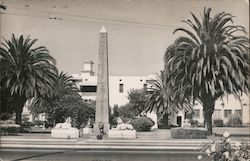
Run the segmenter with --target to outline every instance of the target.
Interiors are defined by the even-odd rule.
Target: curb
[[[12,144],[2,144],[1,147],[1,149],[36,149],[44,150],[43,149],[49,150],[47,149],[66,150],[97,150],[116,151],[125,151],[123,150],[130,151],[174,151],[179,151],[194,152],[198,152],[199,150],[199,146],[190,146],[186,147],[180,146],[127,146],[107,145],[98,145],[100,146],[92,145],[28,145],[20,144],[16,145]]]

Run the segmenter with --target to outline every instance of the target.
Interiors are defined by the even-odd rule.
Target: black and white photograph
[[[250,90],[249,13],[249,0],[0,0],[0,161],[250,161]]]

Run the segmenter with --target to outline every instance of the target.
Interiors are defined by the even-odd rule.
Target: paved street
[[[5,161],[61,161],[197,161],[197,158],[198,154],[190,153],[165,152],[159,152],[161,151],[156,152],[144,151],[83,151],[79,150],[69,151],[45,150],[42,151],[38,150],[18,150],[14,149],[12,150],[8,150],[0,151],[1,155],[0,155],[2,160]]]

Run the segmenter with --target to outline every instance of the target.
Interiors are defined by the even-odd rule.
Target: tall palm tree
[[[172,95],[173,94],[169,92],[167,87],[165,83],[165,72],[161,71],[161,74],[156,74],[156,81],[152,83],[153,87],[147,90],[151,91],[150,92],[148,95],[148,99],[146,107],[146,111],[149,112],[156,111],[154,112],[159,113],[163,115],[163,128],[169,128],[169,124],[168,122],[170,114],[179,112],[177,111],[180,110],[184,110],[189,111],[191,108],[190,104],[185,100],[182,103],[178,101],[177,97],[171,97]]]
[[[35,42],[36,44],[37,39],[31,40],[29,37],[25,38],[22,35],[18,38],[12,35],[11,40],[5,40],[0,49],[1,60],[0,61],[0,70],[1,72],[0,77],[1,85],[9,91],[13,98],[13,101],[15,105],[16,121],[17,124],[21,124],[21,115],[24,104],[27,100],[33,97],[45,94],[48,91],[52,91],[53,83],[56,79],[57,69],[55,66],[56,61],[49,53],[45,46],[34,47]]]
[[[219,98],[221,98],[226,95],[232,94],[239,99],[242,93],[249,93],[249,87],[247,83],[248,79],[248,75],[249,61],[248,57],[249,51],[249,39],[243,35],[247,32],[244,27],[240,26],[232,25],[233,21],[233,16],[229,13],[222,12],[217,14],[213,17],[210,16],[211,8],[205,8],[201,22],[192,12],[193,21],[189,20],[183,21],[190,26],[192,30],[190,30],[183,28],[177,28],[174,33],[179,31],[184,32],[188,36],[179,36],[176,40],[167,50],[164,57],[166,74],[166,84],[173,90],[170,92],[181,91],[180,99],[184,99],[188,98],[194,101],[195,100],[199,101],[203,106],[205,121],[209,133],[212,134],[212,116],[214,109],[215,101]],[[178,87],[178,89],[174,89],[174,87]]]

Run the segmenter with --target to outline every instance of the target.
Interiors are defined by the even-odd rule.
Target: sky
[[[56,59],[58,70],[68,72],[69,74],[80,73],[83,69],[83,63],[88,61],[93,60],[94,64],[94,72],[97,73],[99,42],[99,32],[103,24],[108,32],[109,58],[109,71],[110,75],[136,75],[141,76],[160,72],[163,68],[163,58],[166,48],[173,43],[174,39],[181,34],[172,35],[175,28],[185,26],[181,21],[191,19],[190,11],[200,18],[203,11],[204,7],[212,7],[212,16],[219,12],[225,11],[230,13],[235,16],[234,23],[245,27],[249,31],[249,0],[0,0],[0,4],[7,5],[7,10],[1,14],[0,25],[0,33],[5,39],[9,39],[12,33],[18,36],[22,35],[29,36],[33,39],[38,39],[36,46],[46,46],[49,50],[51,55]]]

